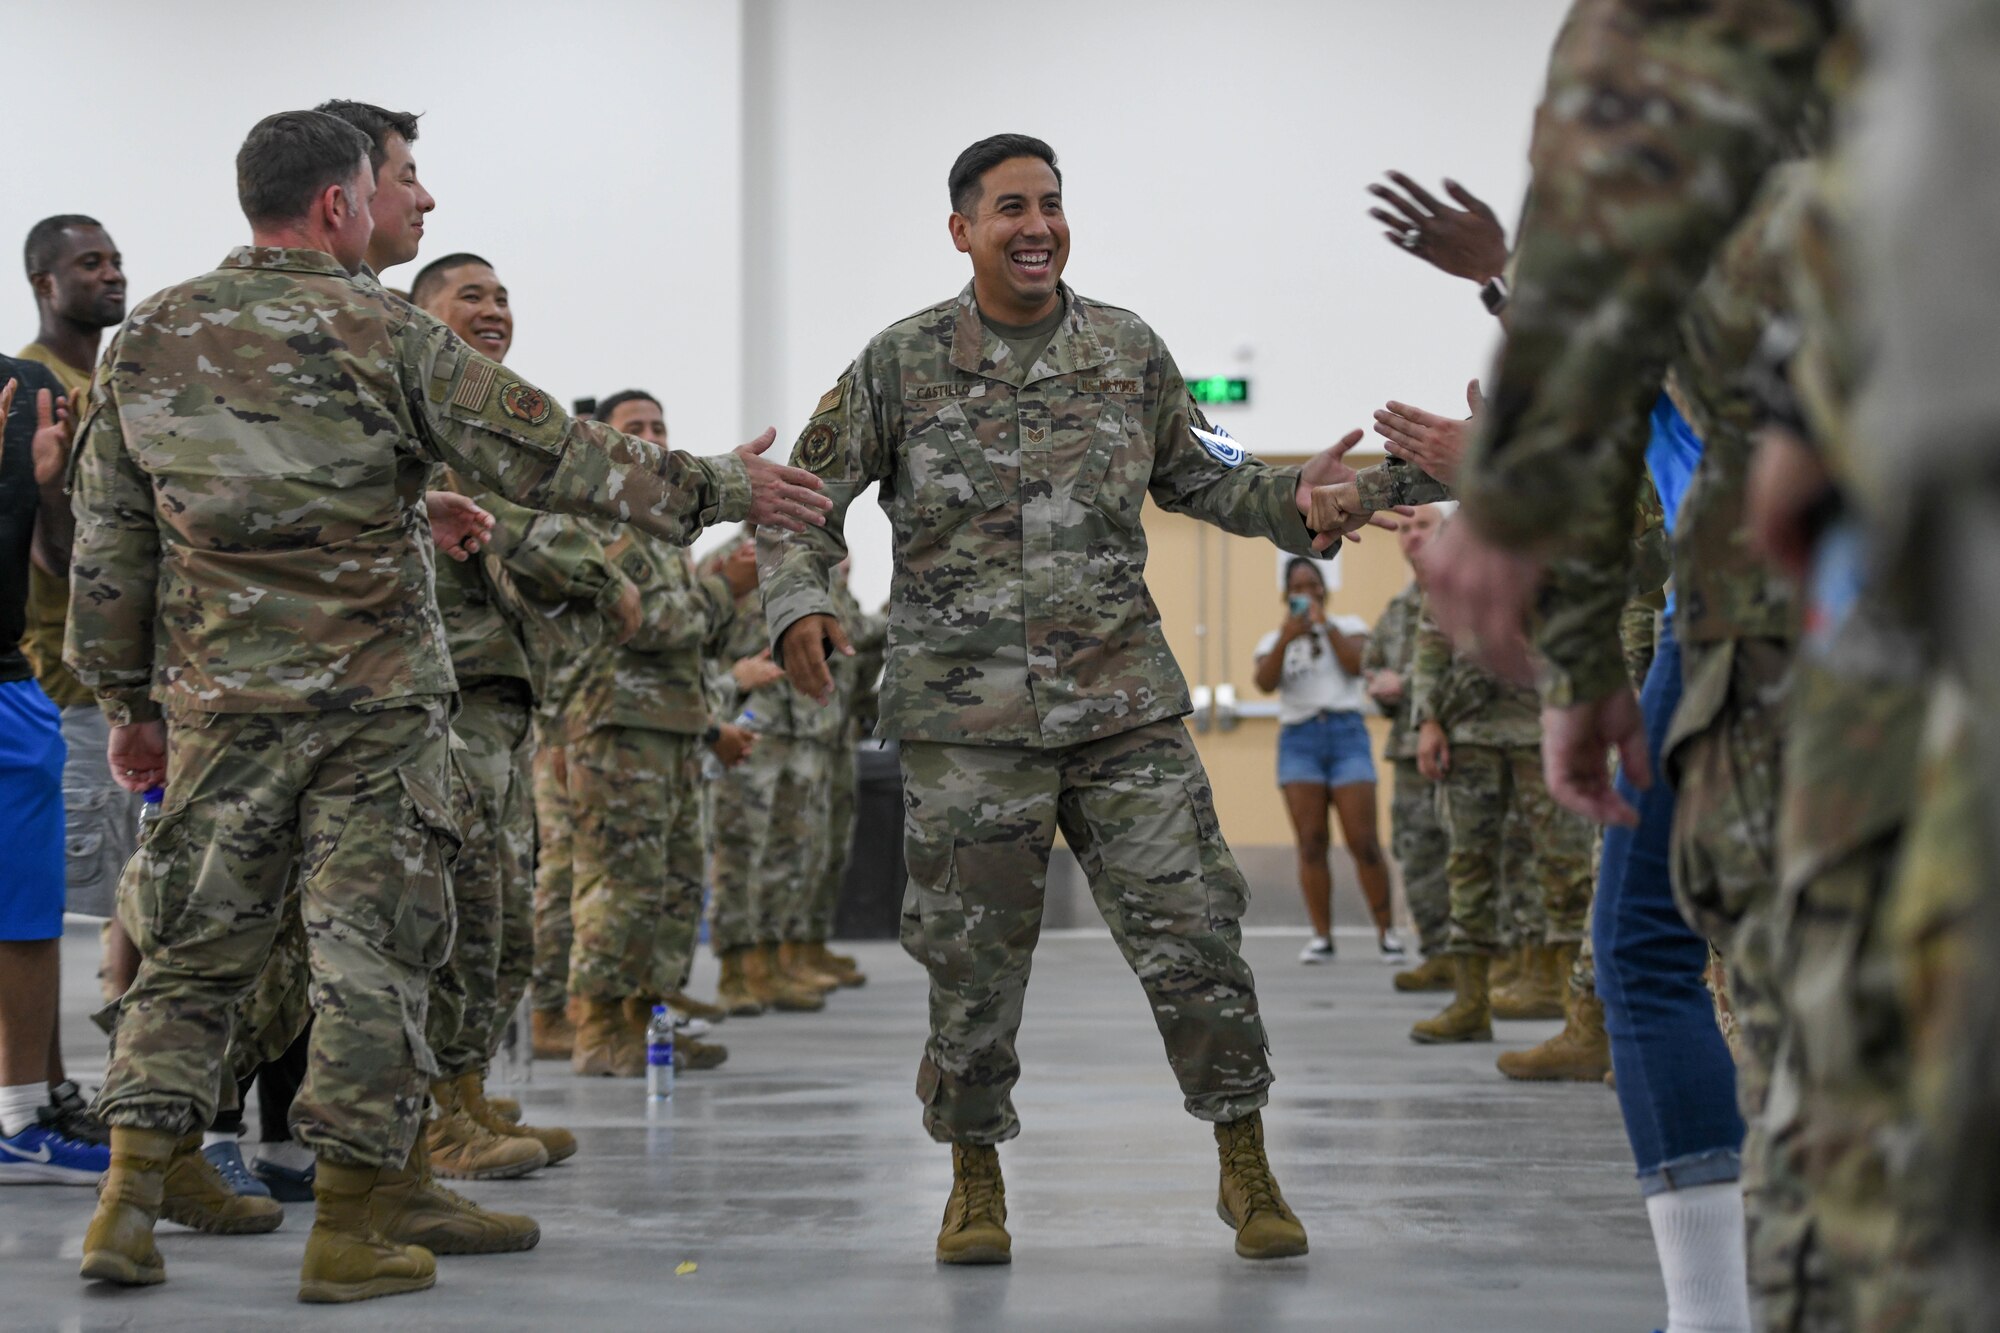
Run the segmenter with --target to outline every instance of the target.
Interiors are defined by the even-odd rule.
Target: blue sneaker
[[[259,1158],[250,1163],[249,1173],[266,1186],[268,1195],[283,1203],[313,1202],[314,1198],[314,1183],[317,1167],[310,1166],[302,1170],[291,1169]]]
[[[271,1190],[252,1173],[242,1158],[238,1143],[233,1140],[202,1147],[202,1154],[215,1168],[232,1193],[240,1197],[271,1198]]]
[[[55,1184],[95,1186],[110,1165],[110,1149],[106,1146],[92,1144],[55,1132],[39,1122],[10,1137],[0,1138],[0,1184]]]

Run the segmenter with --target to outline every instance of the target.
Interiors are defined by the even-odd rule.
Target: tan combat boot
[[[202,1136],[197,1132],[180,1140],[167,1167],[159,1216],[180,1225],[211,1234],[259,1234],[276,1230],[284,1220],[283,1204],[268,1196],[237,1195],[201,1150]]]
[[[576,1033],[567,1013],[561,1009],[550,1010],[537,1008],[532,1011],[531,1022],[532,1053],[535,1059],[569,1059],[573,1051]]]
[[[834,976],[844,988],[858,988],[865,985],[867,980],[866,974],[860,971],[856,960],[852,957],[831,952],[823,940],[805,946],[809,963],[821,972]]]
[[[936,1246],[936,1261],[942,1264],[984,1265],[1011,1264],[1011,1238],[1005,1227],[1006,1214],[1005,1187],[995,1146],[954,1144],[952,1149],[954,1179]]]
[[[750,961],[750,974],[753,984],[762,981],[763,993],[768,994],[768,1005],[780,1011],[797,1012],[810,1012],[824,1009],[824,991],[793,977],[779,963],[779,946],[775,943],[766,943],[755,946]]]
[[[1260,1112],[1254,1112],[1236,1121],[1214,1125],[1221,1167],[1217,1213],[1237,1234],[1235,1248],[1239,1256],[1252,1260],[1300,1256],[1308,1252],[1307,1235],[1301,1223],[1285,1202],[1274,1177],[1265,1152]]]
[[[1515,984],[1524,970],[1528,946],[1515,946],[1504,950],[1491,960],[1490,975],[1490,984],[1495,990]]]
[[[622,1001],[580,998],[577,1039],[571,1062],[573,1072],[581,1076],[634,1078],[644,1076],[645,1056],[643,1028],[634,1034]]]
[[[1492,959],[1483,955],[1452,955],[1457,995],[1452,1004],[1434,1018],[1417,1023],[1411,1030],[1411,1039],[1422,1044],[1435,1044],[1493,1040],[1489,1002],[1489,976]]]
[[[420,1246],[438,1256],[516,1252],[534,1248],[539,1239],[539,1226],[529,1217],[486,1210],[437,1183],[430,1169],[424,1135],[419,1134],[403,1167],[382,1170],[370,1199],[370,1221],[375,1230],[392,1243]]]
[[[684,1034],[677,1034],[675,1044],[675,1065],[677,1070],[699,1071],[713,1069],[725,1063],[728,1057],[728,1048],[720,1043],[705,1042]]]
[[[720,1005],[704,1002],[681,991],[675,991],[665,996],[664,1001],[672,1010],[683,1017],[700,1019],[713,1024],[724,1022],[730,1011]]]
[[[529,1138],[500,1137],[471,1116],[463,1103],[457,1080],[443,1080],[430,1085],[436,1112],[423,1128],[427,1138],[427,1149],[435,1174],[449,1178],[482,1180],[518,1178],[547,1165],[548,1154],[539,1142]]]
[[[766,1003],[748,981],[748,961],[752,951],[742,947],[719,952],[718,957],[721,967],[721,977],[717,991],[717,1002],[730,1016],[756,1016],[765,1011]]]
[[[1511,985],[1493,987],[1491,994],[1491,1011],[1494,1018],[1513,1021],[1554,1019],[1564,1017],[1567,974],[1563,951],[1557,947],[1533,946],[1528,951],[1525,965]]]
[[[548,1164],[554,1164],[575,1155],[578,1145],[575,1137],[568,1129],[520,1124],[518,1117],[511,1121],[498,1112],[495,1101],[485,1094],[482,1070],[462,1075],[457,1081],[461,1106],[473,1120],[501,1138],[525,1138],[539,1143],[545,1151]]]
[[[1505,1052],[1496,1061],[1498,1069],[1509,1078],[1526,1081],[1551,1081],[1608,1082],[1611,1069],[1610,1047],[1604,1027],[1602,1003],[1594,994],[1577,996],[1571,1003],[1568,1020],[1561,1033],[1530,1050]]]
[[[380,1168],[343,1165],[320,1157],[315,1166],[316,1215],[305,1249],[298,1300],[308,1303],[342,1303],[425,1290],[435,1283],[435,1258],[426,1248],[393,1242],[379,1232],[371,1220],[372,1196],[382,1173]]]
[[[1454,989],[1453,971],[1448,954],[1437,953],[1427,956],[1423,964],[1394,973],[1391,984],[1398,992],[1430,992]]]
[[[523,1110],[520,1102],[514,1098],[496,1095],[484,1097],[484,1106],[502,1120],[511,1125],[521,1125],[523,1118]]]
[[[777,945],[777,966],[784,974],[824,995],[840,988],[841,984],[838,977],[815,966],[810,960],[804,944],[792,941],[783,941]]]
[[[111,1129],[111,1165],[101,1185],[96,1208],[84,1238],[81,1277],[129,1286],[158,1284],[166,1280],[165,1264],[154,1241],[153,1228],[162,1208],[165,1176],[176,1149],[178,1138],[170,1132],[113,1125]]]

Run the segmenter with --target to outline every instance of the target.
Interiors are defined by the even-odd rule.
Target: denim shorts
[[[25,942],[58,938],[62,935],[65,897],[63,771],[66,748],[61,734],[58,710],[33,680],[0,683],[0,808],[8,812],[0,827],[0,863],[6,867],[0,878],[0,940]]]
[[[1281,786],[1296,783],[1312,783],[1332,788],[1376,781],[1371,738],[1360,712],[1324,712],[1311,719],[1282,726],[1279,736],[1278,755],[1278,780]]]

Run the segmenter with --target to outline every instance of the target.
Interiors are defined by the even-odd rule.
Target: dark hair
[[[79,214],[61,214],[42,219],[33,225],[27,235],[24,247],[24,262],[27,276],[31,279],[37,274],[51,271],[57,262],[62,232],[77,227],[103,227],[95,218]]]
[[[595,420],[608,424],[616,408],[632,401],[650,402],[664,412],[663,404],[652,394],[640,389],[627,389],[611,395],[599,401],[592,415]]]
[[[968,216],[980,197],[982,179],[985,173],[1002,162],[1019,157],[1035,157],[1046,163],[1055,175],[1059,187],[1062,179],[1055,152],[1052,147],[1040,139],[1020,134],[1000,134],[978,141],[959,154],[949,173],[948,186],[953,211]]]
[[[239,204],[252,225],[285,222],[303,217],[326,187],[348,183],[371,152],[369,141],[362,132],[338,117],[315,111],[286,111],[267,116],[251,129],[236,157]]]
[[[482,257],[468,252],[455,252],[436,259],[419,270],[410,286],[410,300],[414,305],[424,306],[431,294],[445,283],[448,272],[453,269],[475,264],[492,269],[493,265]]]
[[[421,113],[394,112],[373,104],[343,99],[333,99],[320,104],[313,110],[337,117],[359,130],[369,138],[371,167],[378,175],[387,157],[385,137],[393,132],[407,143],[414,143],[418,137],[418,120]]]
[[[1302,567],[1310,570],[1324,593],[1326,586],[1325,577],[1318,563],[1314,560],[1306,557],[1295,556],[1286,562],[1284,573],[1284,583],[1288,589],[1294,574]]]

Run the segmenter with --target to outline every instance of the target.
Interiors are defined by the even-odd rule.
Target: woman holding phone
[[[1295,834],[1300,885],[1314,933],[1299,958],[1310,965],[1332,961],[1329,808],[1338,816],[1343,837],[1354,860],[1357,877],[1375,923],[1381,960],[1392,964],[1404,961],[1405,947],[1391,924],[1389,876],[1377,833],[1376,779],[1371,740],[1363,718],[1366,694],[1360,665],[1369,625],[1358,617],[1327,617],[1327,588],[1317,563],[1295,557],[1286,565],[1286,618],[1280,628],[1264,636],[1256,648],[1255,682],[1261,691],[1279,694],[1281,728],[1278,749],[1278,778]]]

